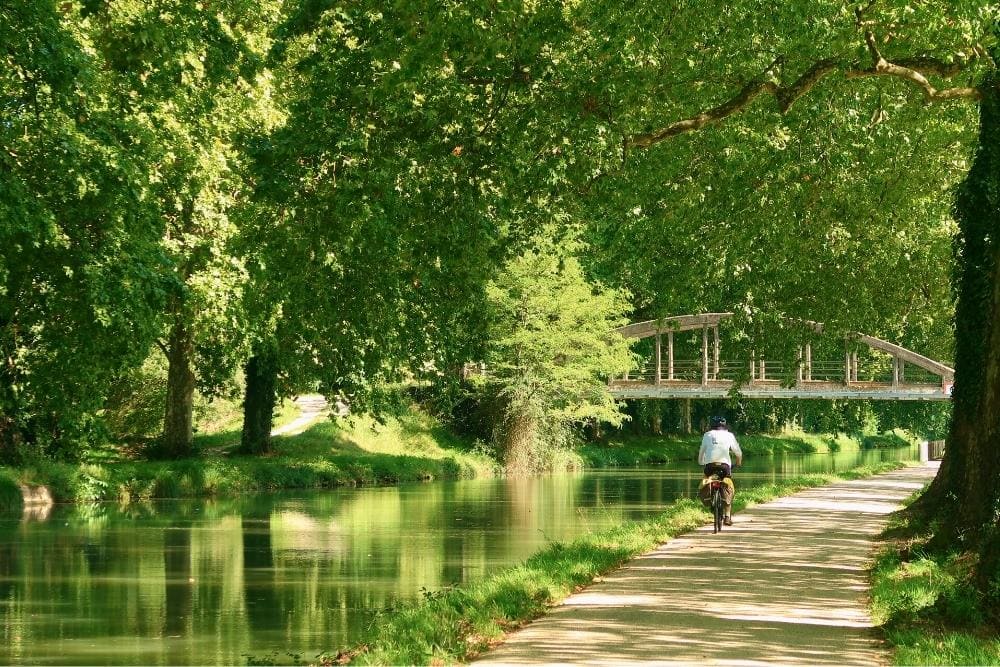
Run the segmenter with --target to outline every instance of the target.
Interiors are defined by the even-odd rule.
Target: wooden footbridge
[[[710,313],[697,315],[683,315],[631,324],[616,330],[626,338],[653,338],[651,363],[610,383],[612,394],[619,399],[656,398],[726,398],[737,385],[740,396],[751,398],[917,400],[922,401],[950,400],[954,379],[953,368],[890,342],[859,333],[849,335],[837,342],[839,358],[814,358],[814,341],[823,330],[822,323],[799,322],[813,337],[798,347],[797,358],[792,362],[765,359],[764,355],[751,352],[742,359],[734,360],[721,357],[719,327],[721,322],[732,317],[732,313]],[[830,353],[828,341],[823,350]]]

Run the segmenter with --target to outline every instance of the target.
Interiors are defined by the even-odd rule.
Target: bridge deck
[[[945,401],[952,399],[941,385],[919,384],[898,384],[871,382],[853,382],[849,384],[819,381],[803,381],[793,386],[783,386],[779,380],[757,380],[739,387],[740,397],[752,398],[823,399]],[[619,399],[661,398],[715,399],[728,397],[733,389],[733,382],[726,380],[710,380],[706,383],[677,380],[664,380],[657,384],[642,380],[626,380],[616,379],[610,383],[612,396]]]

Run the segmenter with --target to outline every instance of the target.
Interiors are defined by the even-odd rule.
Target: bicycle
[[[712,511],[714,519],[714,533],[720,532],[722,528],[725,509],[725,504],[723,496],[723,489],[724,481],[717,473],[710,477],[711,490],[710,501],[710,507]]]

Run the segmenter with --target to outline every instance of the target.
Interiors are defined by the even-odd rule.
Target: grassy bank
[[[211,440],[212,449],[221,452],[175,461],[116,461],[76,465],[48,462],[20,469],[0,468],[0,507],[21,507],[20,484],[48,486],[56,502],[115,501],[125,503],[155,498],[233,495],[265,491],[387,484],[441,478],[465,478],[495,474],[495,463],[484,455],[468,452],[461,442],[448,434],[433,417],[414,411],[379,425],[369,418],[360,418],[342,425],[325,419],[299,435],[274,438],[274,455],[263,457],[224,455],[229,443],[225,440]]]
[[[577,452],[586,467],[606,467],[660,464],[675,461],[692,461],[696,459],[701,440],[701,434],[688,436],[634,436],[611,438],[608,442],[586,444]],[[847,451],[857,451],[863,448],[906,446],[912,444],[912,437],[898,430],[876,435],[814,434],[792,430],[773,435],[737,435],[742,450],[747,457],[766,456],[784,453],[825,453]]]
[[[950,553],[931,553],[923,549],[930,537],[930,528],[904,512],[896,515],[882,537],[885,542],[871,570],[871,611],[874,622],[882,627],[886,638],[894,648],[893,663],[901,665],[1000,665],[1000,640],[997,627],[985,623],[986,617],[978,603],[978,597],[969,582],[975,562],[973,557],[958,551]]]
[[[425,594],[421,601],[382,613],[373,622],[357,647],[339,654],[338,658],[364,664],[443,664],[468,661],[500,639],[508,632],[541,615],[551,606],[578,588],[636,556],[675,536],[708,522],[708,514],[696,501],[685,499],[673,503],[659,516],[645,521],[625,524],[566,543],[553,544],[521,564],[469,586]],[[862,477],[896,468],[902,464],[889,463],[855,469],[838,475],[807,475],[737,493],[736,509],[841,479]]]

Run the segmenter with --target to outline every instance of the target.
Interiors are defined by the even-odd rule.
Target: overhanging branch
[[[735,95],[725,102],[688,118],[677,121],[653,131],[626,136],[623,142],[625,151],[631,148],[647,148],[671,137],[701,129],[707,125],[719,122],[747,107],[761,94],[768,93],[774,96],[779,112],[784,116],[798,99],[805,95],[825,77],[841,72],[848,78],[889,77],[898,78],[920,88],[927,103],[954,100],[979,100],[983,95],[977,87],[956,87],[937,89],[930,83],[924,72],[948,78],[961,72],[966,65],[946,62],[936,58],[925,56],[900,58],[893,62],[886,60],[879,51],[874,34],[869,29],[865,33],[866,44],[872,57],[871,67],[865,67],[859,63],[836,58],[827,58],[815,62],[791,84],[783,85],[778,81],[774,71],[780,59],[767,68],[763,74],[745,83]]]
[[[678,121],[658,130],[649,133],[633,135],[625,139],[626,148],[635,147],[645,148],[673,136],[697,130],[707,125],[721,120],[736,113],[749,105],[757,97],[762,93],[767,92],[774,94],[777,87],[775,83],[758,78],[744,85],[737,95],[719,106],[709,109],[690,118]]]
[[[904,61],[890,62],[883,57],[878,48],[876,39],[873,32],[869,30],[865,32],[865,40],[872,58],[872,66],[867,69],[850,69],[845,72],[847,78],[856,78],[886,76],[898,78],[918,86],[923,92],[926,101],[931,102],[958,99],[968,99],[977,100],[981,98],[981,93],[976,87],[955,87],[938,90],[929,81],[924,74],[916,69],[899,64]],[[916,59],[908,59],[911,63]]]

